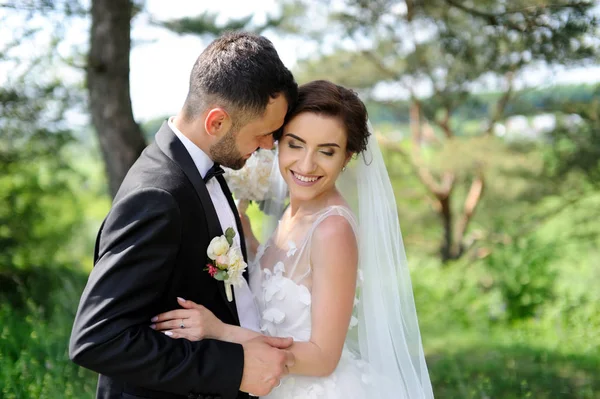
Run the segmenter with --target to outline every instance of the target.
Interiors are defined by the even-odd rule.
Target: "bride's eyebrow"
[[[288,136],[301,142],[305,144],[306,144],[306,141],[303,139],[291,133],[288,133],[284,136]]]
[[[336,143],[325,143],[317,145],[317,147],[335,147],[342,148]],[[297,140],[305,144],[306,144],[306,141],[303,139],[291,133],[288,133],[284,136],[288,136]]]

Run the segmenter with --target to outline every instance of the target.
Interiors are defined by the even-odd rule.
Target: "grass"
[[[0,399],[57,398],[93,398],[95,390],[95,378],[94,374],[71,363],[68,357],[68,341],[79,296],[85,282],[85,275],[68,269],[35,269],[24,271],[20,270],[4,271],[0,274],[0,284],[3,288],[0,294]]]
[[[571,352],[551,349],[543,342],[530,338],[524,341],[515,336],[523,331],[502,327],[489,334],[469,332],[469,331],[449,333],[435,340],[437,348],[428,348],[428,364],[436,398],[538,398],[543,399],[557,398],[590,399],[600,396],[600,381],[596,371],[600,369],[600,358],[598,354]]]

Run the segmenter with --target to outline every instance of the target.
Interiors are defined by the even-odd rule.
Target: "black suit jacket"
[[[186,149],[165,122],[156,136],[156,141],[145,149],[128,173],[99,232],[96,244],[95,264],[81,298],[70,341],[70,356],[75,363],[100,373],[96,398],[106,399],[125,398],[153,398],[158,399],[181,398],[248,398],[246,394],[239,392],[244,362],[242,345],[207,339],[192,343],[183,339],[173,339],[149,328],[151,317],[162,312],[179,308],[175,297],[183,297],[205,306],[224,322],[239,325],[235,302],[227,302],[223,283],[212,278],[204,269],[208,261],[206,252],[210,239],[223,233],[215,210],[205,184]],[[232,207],[234,202],[221,175],[219,180]],[[240,235],[242,231],[237,214],[234,210]],[[244,240],[242,235],[240,241],[245,256]]]

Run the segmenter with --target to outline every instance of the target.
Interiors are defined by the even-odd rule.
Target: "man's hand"
[[[293,366],[295,361],[294,356],[288,349],[293,343],[292,338],[283,338],[259,336],[242,344],[244,352],[244,366],[242,379],[240,390],[256,396],[264,396],[270,393],[273,388],[279,385],[281,378],[288,373],[288,367]]]

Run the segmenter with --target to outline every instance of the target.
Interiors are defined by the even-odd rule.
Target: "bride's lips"
[[[315,184],[320,180],[322,176],[309,176],[298,174],[290,169],[290,173],[295,183],[301,186],[311,186]],[[311,179],[316,178],[316,180],[312,181],[304,181],[299,179],[298,176],[301,176],[306,177]]]

